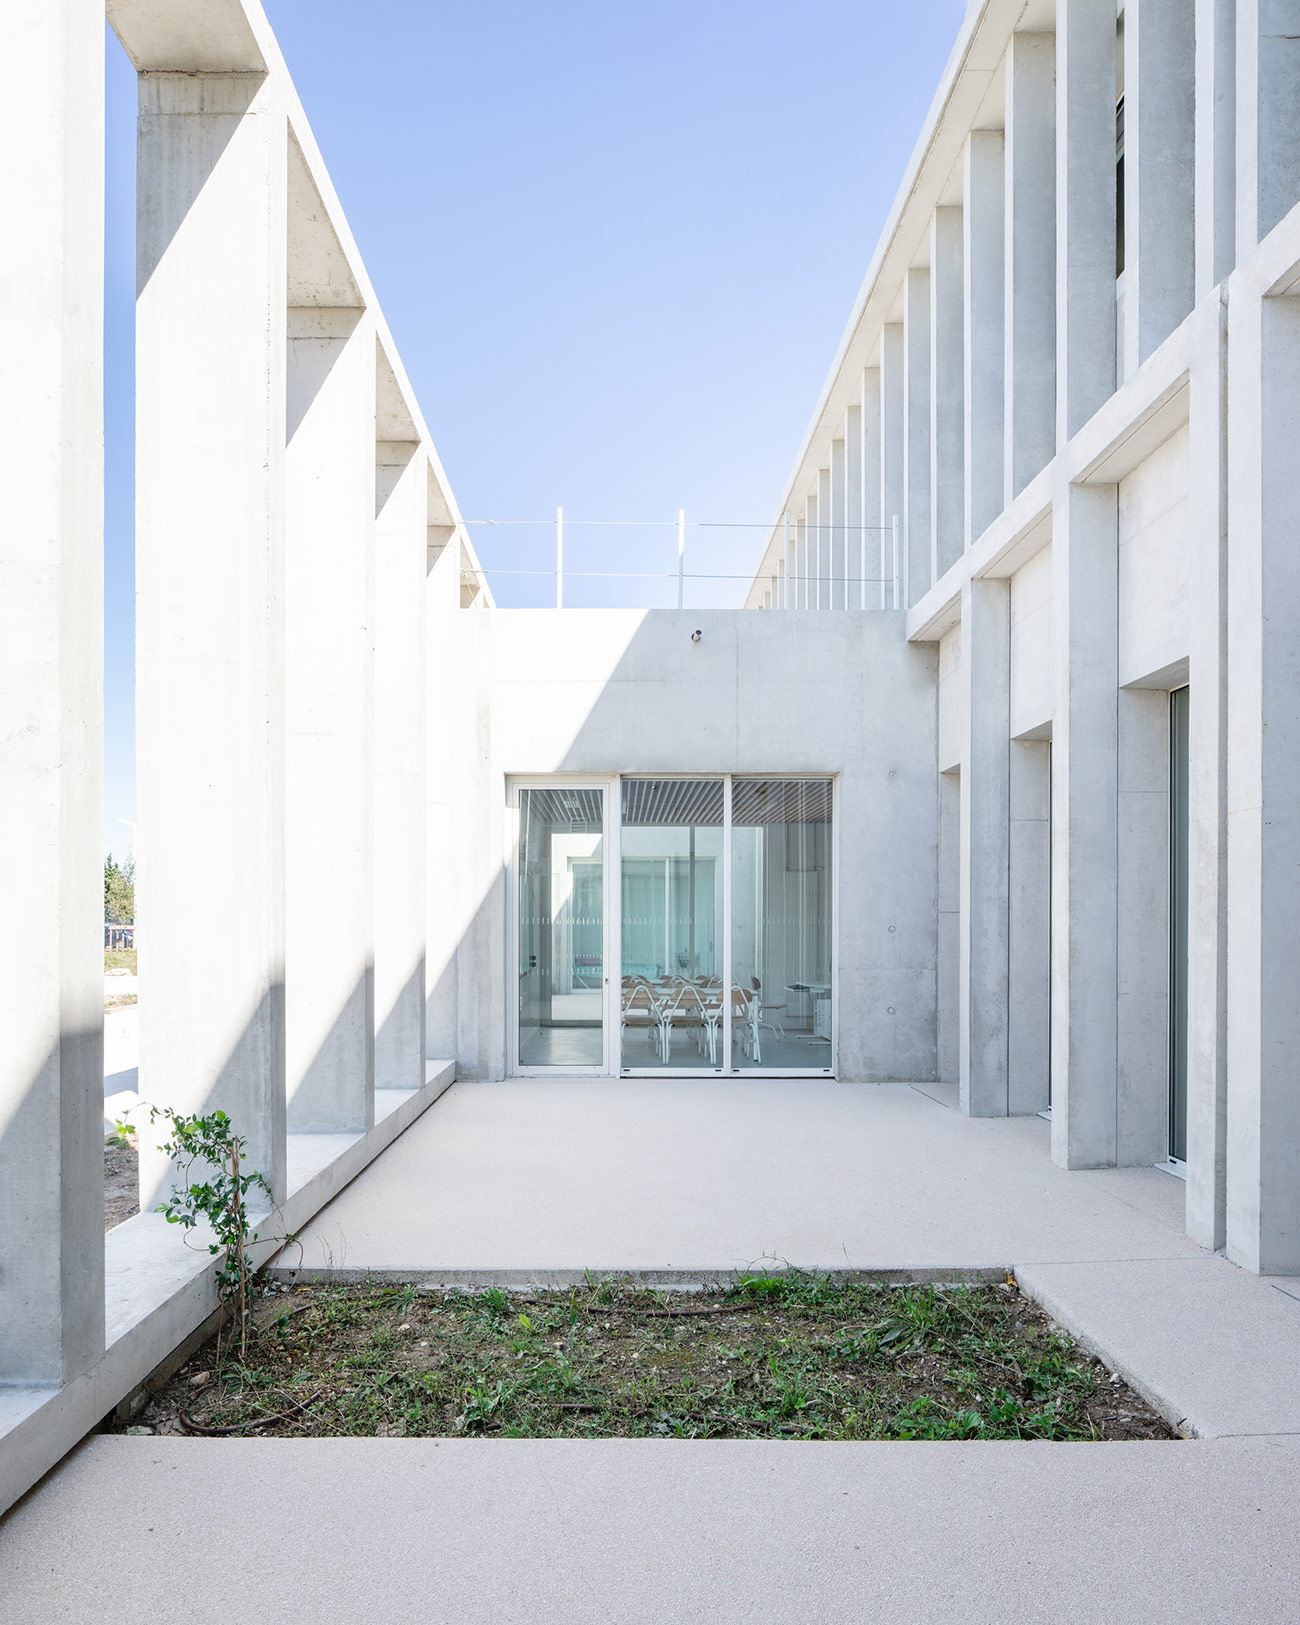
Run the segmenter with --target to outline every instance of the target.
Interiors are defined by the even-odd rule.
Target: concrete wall
[[[431,691],[430,781],[455,782],[459,794],[429,863],[455,882],[453,976],[445,970],[430,989],[429,1028],[442,1033],[455,1026],[458,1067],[462,1077],[501,1077],[506,1061],[505,786],[507,775],[754,772],[836,774],[839,779],[838,865],[839,1075],[849,1080],[935,1077],[936,846],[934,653],[906,645],[900,615],[610,611],[518,611],[444,616],[430,633],[456,677],[454,695]]]

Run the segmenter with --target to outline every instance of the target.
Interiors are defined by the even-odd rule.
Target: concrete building
[[[971,6],[791,475],[747,605],[780,613],[904,604],[907,643],[937,655],[935,1003],[937,1069],[974,1116],[1050,1111],[1054,1160],[1070,1169],[1160,1164],[1185,1177],[1187,1234],[1257,1272],[1300,1271],[1300,936],[1296,594],[1292,537],[1299,491],[1294,453],[1300,265],[1300,16],[1293,5],[1204,0],[994,0]]]
[[[142,1097],[183,1111],[220,1104],[238,1122],[290,1228],[298,1228],[458,1077],[783,1075],[949,1083],[970,1116],[1050,1113],[1053,1158],[1069,1169],[1162,1165],[1186,1179],[1188,1235],[1257,1272],[1300,1274],[1300,852],[1296,520],[1300,515],[1300,43],[1287,0],[974,0],[813,418],[744,608],[730,611],[497,610],[259,0],[108,0],[108,17],[140,74],[137,358],[137,521]],[[97,0],[16,0],[24,79],[3,110],[5,217],[23,224],[3,303],[1,441],[20,474],[0,487],[0,837],[27,856],[14,905],[34,935],[0,950],[0,1506],[9,1503],[212,1313],[213,1273],[147,1211],[101,1238],[100,764],[103,15]],[[167,1183],[168,1166],[145,1131],[142,1207]],[[215,905],[205,868],[219,822],[229,881]]]

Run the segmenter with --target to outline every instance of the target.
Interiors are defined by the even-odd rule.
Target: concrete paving
[[[1204,1257],[1182,1233],[1182,1184],[1153,1169],[1075,1175],[1056,1168],[1048,1157],[1049,1125],[1040,1119],[969,1120],[908,1085],[847,1085],[813,1080],[549,1079],[498,1083],[460,1083],[321,1214],[302,1236],[304,1266],[378,1270],[727,1269],[767,1256],[804,1266],[887,1269],[998,1269],[1014,1263]]]
[[[1293,1622],[1300,1588],[1300,1440],[1106,1444],[820,1444],[654,1441],[198,1440],[112,1437],[91,1440],[0,1525],[5,1619],[29,1625],[126,1625],[152,1619],[211,1625],[252,1617],[265,1625],[342,1625],[373,1617],[392,1625],[610,1625],[728,1625],[836,1625],[886,1619],[935,1625],[1006,1625],[1069,1620],[1188,1625],[1189,1621]]]

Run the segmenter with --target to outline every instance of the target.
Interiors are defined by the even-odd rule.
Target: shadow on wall
[[[902,613],[576,610],[498,610],[489,615],[449,615],[432,635],[442,656],[432,681],[447,685],[431,709],[429,783],[457,788],[439,803],[440,836],[430,842],[430,865],[447,870],[442,921],[431,920],[429,1032],[454,1031],[459,1075],[486,1079],[504,1075],[509,967],[506,954],[505,785],[510,774],[836,774],[838,781],[836,960],[839,984],[838,1076],[856,1081],[933,1080],[936,1074],[937,845],[935,652],[906,642]]]

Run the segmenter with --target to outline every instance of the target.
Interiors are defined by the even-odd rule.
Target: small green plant
[[[272,1199],[271,1187],[259,1170],[244,1170],[245,1140],[236,1134],[226,1112],[218,1110],[209,1114],[182,1115],[169,1108],[150,1107],[151,1121],[166,1120],[170,1133],[159,1149],[181,1168],[184,1184],[172,1187],[169,1197],[155,1209],[190,1233],[206,1220],[213,1236],[206,1249],[213,1257],[220,1256],[216,1279],[223,1316],[229,1316],[238,1332],[241,1361],[247,1354],[248,1313],[257,1283],[248,1252],[259,1236],[249,1221],[248,1194],[256,1188]],[[193,1177],[197,1165],[206,1171],[207,1178]]]
[[[112,1132],[108,1138],[115,1144],[128,1149],[132,1144],[135,1131],[130,1123],[119,1118],[114,1124]]]

